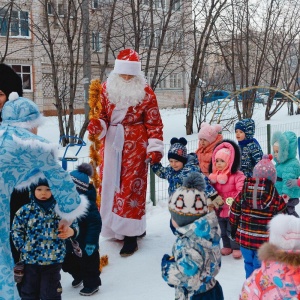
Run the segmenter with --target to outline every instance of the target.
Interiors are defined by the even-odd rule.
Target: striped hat
[[[77,169],[69,173],[72,179],[76,186],[77,191],[81,194],[85,194],[88,190],[90,179],[89,177],[92,176],[93,172],[93,169],[91,165],[87,163],[83,163],[77,167]]]

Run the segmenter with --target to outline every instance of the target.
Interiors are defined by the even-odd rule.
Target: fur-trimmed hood
[[[274,261],[292,266],[296,267],[300,267],[300,250],[294,251],[288,250],[290,251],[283,250],[276,246],[270,243],[265,243],[259,248],[258,253],[259,259],[262,261]]]
[[[273,146],[276,141],[279,145],[279,149],[278,156],[279,161],[274,157],[275,162],[278,163],[283,163],[289,159],[296,158],[297,152],[297,137],[295,133],[291,131],[287,131],[283,133],[278,131],[273,134],[271,142]],[[273,157],[274,155],[274,150],[273,152]]]
[[[226,143],[230,144],[229,147],[234,150],[234,155],[232,155],[230,162],[230,173],[233,174],[234,174],[239,170],[241,162],[241,155],[239,146],[233,141],[228,139],[224,139],[224,140],[217,144],[213,150],[212,159],[209,166],[209,173],[212,173],[213,169],[213,162],[215,159],[215,155],[217,151],[225,147],[226,147]]]

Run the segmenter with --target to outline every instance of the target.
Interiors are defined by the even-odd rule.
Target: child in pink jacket
[[[213,151],[209,178],[212,185],[225,202],[223,206],[219,208],[218,215],[218,220],[221,231],[221,236],[223,244],[223,248],[221,250],[221,255],[230,255],[231,253],[234,258],[238,259],[242,257],[239,245],[227,236],[230,235],[231,229],[229,221],[229,217],[230,207],[228,203],[230,200],[234,200],[242,190],[245,178],[244,174],[239,170],[241,157],[240,156],[240,150],[238,145],[234,142],[230,140],[224,140],[217,145]]]
[[[199,130],[198,137],[199,141],[198,142],[198,148],[196,151],[201,171],[205,176],[209,176],[209,165],[211,161],[213,150],[215,148],[216,144],[220,143],[223,139],[223,137],[221,133],[220,133],[222,130],[222,126],[219,124],[211,125],[205,122],[204,121],[201,125],[200,132]]]
[[[258,251],[258,254],[262,264],[260,268],[255,270],[249,278],[244,283],[239,299],[242,300],[263,300],[288,299],[295,300],[300,299],[300,219],[292,215],[288,215],[278,214],[269,222],[269,242],[262,245]]]

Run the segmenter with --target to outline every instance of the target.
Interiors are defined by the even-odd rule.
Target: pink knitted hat
[[[258,178],[265,178],[270,180],[275,184],[277,177],[277,175],[275,167],[271,160],[272,160],[272,156],[271,154],[269,155],[263,155],[262,159],[256,164],[253,170],[253,176],[251,177]]]
[[[215,155],[215,160],[220,159],[221,159],[225,162],[226,162],[227,167],[229,164],[231,153],[229,149],[227,148],[223,148],[219,150],[218,150]]]
[[[204,139],[208,141],[210,143],[214,142],[217,139],[218,133],[222,131],[222,126],[219,124],[211,125],[205,122],[202,122],[200,130],[198,134],[198,139]]]

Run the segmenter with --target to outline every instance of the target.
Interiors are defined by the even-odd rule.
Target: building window
[[[166,7],[166,0],[155,0],[155,8],[165,9]]]
[[[178,74],[170,74],[170,88],[182,88],[182,79],[181,74],[177,73]]]
[[[146,48],[149,47],[150,43],[150,34],[148,29],[147,29],[143,31],[142,40],[141,42],[142,46]]]
[[[29,20],[28,15],[29,13],[25,11],[15,11],[13,10],[10,15],[8,10],[4,8],[0,9],[0,35],[2,36],[6,36],[9,30],[9,35],[12,36],[25,37],[29,37]]]
[[[172,9],[172,10],[176,11],[181,9],[181,4],[182,6],[181,0],[173,0]]]
[[[13,65],[15,64],[11,65],[12,69],[18,74],[19,74],[22,80],[23,86],[23,90],[27,90],[32,91],[32,87],[31,72],[31,66],[27,65]]]
[[[92,8],[95,9],[100,8],[101,4],[110,4],[110,1],[112,0],[92,0]]]
[[[49,15],[53,15],[54,14],[53,3],[52,2],[48,2],[47,5],[47,14]]]
[[[158,88],[163,89],[167,88],[166,87],[166,79],[164,75],[161,75],[161,76],[158,83]]]
[[[92,50],[96,52],[101,52],[102,50],[102,37],[100,32],[92,32]]]

